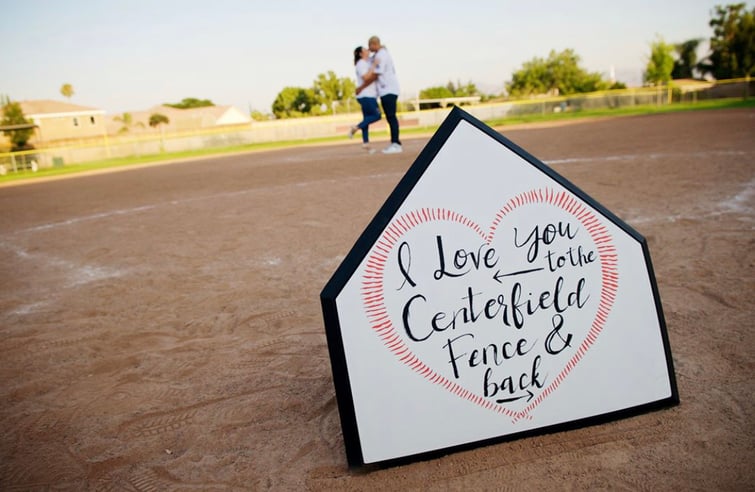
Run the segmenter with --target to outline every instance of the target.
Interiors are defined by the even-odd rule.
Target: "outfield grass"
[[[702,110],[717,109],[746,108],[755,106],[755,98],[743,99],[737,98],[735,99],[721,99],[696,102],[667,104],[661,105],[642,105],[617,108],[606,108],[563,112],[559,113],[537,114],[508,117],[485,122],[491,126],[504,126],[514,124],[557,121],[591,117],[625,116]]]
[[[84,172],[151,164],[168,161],[193,159],[228,154],[278,149],[301,145],[342,142],[344,136],[335,136],[311,139],[271,142],[231,146],[178,152],[154,154],[137,157],[117,158],[43,169],[36,172],[22,171],[0,176],[0,183],[79,173]],[[755,106],[755,98],[743,99],[736,98],[664,105],[651,105],[572,111],[557,113],[538,114],[515,116],[485,121],[490,127],[501,127],[518,124],[575,120],[580,118],[613,117],[714,109],[747,108]],[[416,135],[434,132],[438,127],[402,128],[402,135]],[[370,133],[377,136],[388,135],[387,130]]]

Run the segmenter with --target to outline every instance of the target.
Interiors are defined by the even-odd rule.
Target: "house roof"
[[[169,117],[170,121],[202,120],[208,125],[212,125],[228,123],[247,123],[252,120],[232,105],[216,106],[211,106],[182,109],[161,105],[150,108],[147,112],[149,114],[159,113]],[[224,121],[229,118],[232,121]]]
[[[128,112],[131,116],[131,124],[128,130],[133,132],[150,131],[147,127],[150,116],[156,113],[162,114],[168,117],[169,122],[164,128],[169,131],[192,130],[227,125],[247,124],[251,122],[251,118],[231,105],[181,109],[160,105],[156,105],[145,111],[132,111]],[[125,128],[122,120],[123,114],[109,115],[106,119],[109,133],[118,133]]]
[[[37,128],[39,125],[33,124],[26,124],[4,125],[0,125],[0,131],[4,132],[7,131],[13,131],[30,129]]]
[[[79,115],[104,114],[104,110],[60,101],[50,100],[32,100],[28,101],[21,101],[20,104],[25,116],[30,117],[43,117],[68,116]]]
[[[688,79],[674,79],[672,83],[684,91],[692,91],[706,89],[714,86],[716,84],[714,82],[706,80]]]
[[[168,115],[172,114],[185,115],[194,115],[211,116],[217,118],[219,118],[232,109],[238,111],[236,108],[230,105],[216,106],[208,106],[183,109],[161,105],[157,105],[148,110],[149,114],[156,113],[160,113]]]

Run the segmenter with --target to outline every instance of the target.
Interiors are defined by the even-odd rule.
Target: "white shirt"
[[[378,63],[375,68],[375,72],[378,76],[377,83],[377,91],[380,96],[388,94],[392,94],[398,96],[400,91],[394,64],[391,56],[385,48],[381,47],[378,52],[374,55]]]
[[[360,58],[355,65],[356,77],[356,85],[357,87],[361,86],[364,81],[364,76],[370,71],[372,62],[371,59],[365,60]],[[366,97],[377,98],[378,95],[377,90],[377,84],[373,82],[363,89],[355,98],[362,98]]]

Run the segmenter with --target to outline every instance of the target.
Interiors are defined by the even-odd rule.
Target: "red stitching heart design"
[[[368,256],[362,280],[362,296],[365,312],[372,328],[384,345],[398,360],[429,381],[474,404],[509,417],[515,422],[524,418],[532,418],[531,413],[558,388],[597,340],[603,329],[614,302],[618,285],[618,258],[609,232],[591,209],[567,192],[550,189],[539,189],[519,194],[508,201],[499,211],[487,232],[475,222],[456,212],[439,208],[425,208],[413,211],[396,218],[388,225]],[[392,302],[401,290],[386,286],[386,267],[395,265],[404,239],[419,227],[432,227],[435,223],[454,228],[461,226],[458,236],[473,235],[483,246],[469,256],[476,266],[477,283],[486,282],[486,287],[494,286],[487,277],[480,280],[482,248],[486,245],[491,248],[507,219],[533,206],[546,209],[567,217],[588,233],[590,246],[596,255],[590,258],[592,271],[597,272],[591,280],[592,293],[599,293],[599,300],[590,304],[591,322],[575,335],[576,343],[572,346],[566,339],[556,372],[538,376],[545,379],[542,385],[535,385],[538,375],[534,364],[530,376],[532,388],[527,388],[528,398],[494,399],[480,390],[481,386],[471,385],[449,369],[451,361],[446,359],[443,366],[433,366],[422,358],[423,345],[407,334],[408,308],[397,310]],[[533,328],[505,327],[508,331],[477,333],[479,340],[499,340],[513,334],[519,336],[527,330],[542,330],[542,326],[532,321]],[[554,292],[533,297],[532,316],[545,316],[545,312],[559,295],[558,286]],[[490,300],[491,314],[508,316],[503,298],[499,296],[499,303]],[[515,272],[509,275],[527,274],[536,270],[542,270],[538,275],[553,275],[556,266],[551,266]],[[516,348],[523,358],[535,346],[535,337]],[[481,364],[482,351],[469,356],[469,367]],[[470,287],[467,296],[456,296],[468,300],[471,312],[472,298],[480,289]],[[447,332],[462,333],[455,338],[467,337],[474,340],[476,334],[464,333],[455,326]],[[408,273],[402,270],[405,280],[411,279]],[[446,346],[451,355],[451,337]],[[509,349],[516,344],[509,338]],[[579,298],[580,292],[574,292],[572,296]],[[538,335],[536,342],[542,344],[542,339]]]

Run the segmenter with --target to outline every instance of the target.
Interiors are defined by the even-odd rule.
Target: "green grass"
[[[78,164],[66,164],[65,166],[40,169],[36,172],[25,170],[0,176],[0,184],[4,182],[80,173],[86,171],[91,171],[159,163],[168,161],[193,159],[211,156],[220,156],[227,154],[270,150],[293,147],[298,145],[307,144],[325,143],[343,140],[343,137],[324,137],[312,139],[270,142],[192,150],[186,151],[143,155],[138,157],[125,157],[94,161]]]
[[[503,126],[515,124],[559,121],[583,118],[628,116],[703,110],[716,109],[747,108],[755,107],[755,98],[745,99],[723,99],[703,101],[692,103],[679,103],[659,105],[643,105],[615,108],[605,108],[586,110],[570,111],[555,113],[520,115],[487,121],[486,124],[493,126]]]
[[[311,144],[343,142],[344,136],[334,136],[311,139],[260,143],[177,152],[146,155],[138,157],[118,158],[42,169],[37,172],[23,171],[0,176],[0,184],[7,182],[72,174],[90,171],[125,167],[179,160],[238,153],[279,149]],[[704,101],[693,103],[679,103],[668,105],[652,105],[572,111],[556,113],[521,115],[486,121],[489,126],[498,127],[526,123],[565,121],[583,118],[614,117],[715,109],[746,108],[755,107],[755,98],[743,99],[738,98]],[[402,135],[413,135],[433,133],[438,127],[422,127],[418,128],[402,128]],[[387,136],[387,130],[370,133],[374,136]]]

